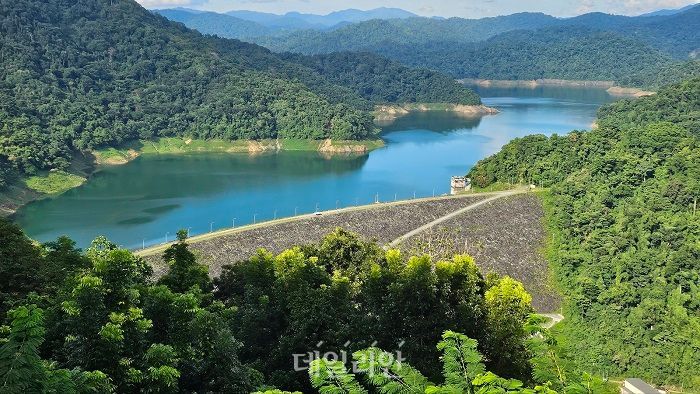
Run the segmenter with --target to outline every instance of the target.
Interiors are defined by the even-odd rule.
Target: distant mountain
[[[372,20],[353,24],[329,31],[315,31],[309,30],[291,33],[283,37],[256,40],[255,41],[276,51],[288,51],[309,54],[329,53],[336,51],[372,51],[372,48],[392,43],[401,44],[427,44],[435,42],[445,42],[458,43],[482,41],[501,33],[514,30],[530,30],[558,24],[559,19],[540,13],[520,13],[513,15],[479,19],[470,19],[452,18],[446,19],[424,18],[416,18],[385,20]]]
[[[644,17],[657,16],[667,16],[676,14],[687,11],[688,10],[696,6],[700,3],[695,3],[697,4],[692,4],[681,8],[675,9],[663,9],[652,12],[646,13],[638,16]]]
[[[338,24],[355,23],[376,19],[403,19],[419,16],[401,9],[393,8],[378,8],[366,11],[353,9],[338,11],[326,15],[308,14],[296,12],[291,12],[281,15],[249,11],[230,11],[225,14],[242,19],[262,24],[268,27],[293,30],[304,29],[313,29],[320,30],[338,25]]]
[[[188,27],[199,31],[204,34],[217,35],[224,38],[228,38],[243,39],[264,36],[270,36],[276,34],[277,30],[271,28],[255,22],[238,18],[228,15],[209,12],[191,12],[185,9],[165,9],[154,11],[170,20],[182,23]]]

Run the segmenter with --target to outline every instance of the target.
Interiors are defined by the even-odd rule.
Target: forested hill
[[[527,80],[544,78],[582,80],[608,80],[615,81],[652,70],[671,66],[676,63],[670,56],[637,41],[614,33],[597,31],[581,27],[553,27],[534,31],[522,30],[507,32],[482,42],[459,44],[439,42],[421,46],[386,44],[375,49],[379,53],[408,65],[425,67],[447,73],[458,78],[470,78],[516,80]]]
[[[257,45],[203,35],[148,11],[132,0],[69,1],[65,0],[20,0],[0,3],[0,157],[0,187],[7,182],[9,172],[32,173],[44,169],[66,169],[75,152],[122,143],[127,140],[182,135],[196,138],[247,139],[286,138],[347,140],[374,137],[376,131],[369,113],[373,103],[357,93],[359,89],[346,79],[347,87],[330,82],[311,68],[289,61]],[[426,88],[419,83],[403,87],[407,89]]]
[[[172,21],[180,22],[191,28],[205,34],[219,35],[220,37],[241,39],[253,37],[266,36],[275,34],[279,31],[255,22],[237,18],[233,16],[211,12],[192,12],[185,10],[175,9],[157,10],[156,12]]]
[[[633,101],[622,101],[600,109],[598,129],[588,132],[576,132],[566,136],[533,136],[515,140],[504,147],[501,152],[477,164],[469,175],[480,186],[515,180],[552,187],[546,214],[553,235],[549,250],[550,261],[568,302],[563,331],[571,358],[586,369],[605,376],[638,376],[656,383],[680,386],[690,393],[700,389],[700,302],[700,214],[697,210],[700,196],[700,77],[661,90],[656,95]]]
[[[283,55],[286,60],[305,65],[317,72],[333,83],[350,87],[364,98],[374,103],[452,103],[470,105],[481,104],[480,97],[473,91],[460,84],[455,83],[454,79],[444,74],[426,69],[418,69],[410,68],[375,54],[367,53],[340,52],[324,55],[307,56],[287,53]]]
[[[437,42],[459,44],[483,41],[503,33],[518,30],[536,30],[552,27],[583,27],[601,31],[613,32],[632,38],[682,59],[686,59],[695,51],[700,49],[700,37],[696,34],[700,27],[700,4],[677,14],[647,17],[630,17],[597,13],[592,13],[570,18],[561,19],[539,13],[522,13],[491,18],[473,19],[452,18],[448,19],[414,18],[395,20],[374,20],[353,24],[331,31],[322,32],[309,30],[291,33],[285,37],[267,40],[261,39],[260,42],[276,51],[289,51],[314,54],[346,50],[360,51],[390,43],[399,45],[422,46]]]
[[[288,51],[306,54],[320,54],[338,51],[371,51],[408,65],[428,68],[450,74],[456,78],[523,79],[544,78],[597,80],[610,79],[632,86],[656,88],[657,83],[650,76],[673,68],[682,69],[684,61],[694,59],[700,51],[700,5],[672,15],[647,17],[628,17],[594,13],[566,19],[558,19],[542,14],[529,13],[475,20],[455,18],[444,20],[421,18],[384,21],[378,20],[349,25],[332,31],[300,31],[282,37],[258,38],[257,42],[276,51]],[[676,76],[682,73],[665,71],[665,76]],[[679,82],[679,78],[664,82]]]

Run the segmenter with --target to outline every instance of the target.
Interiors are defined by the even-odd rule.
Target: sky
[[[698,0],[136,0],[147,8],[185,7],[220,12],[235,10],[253,10],[280,14],[292,11],[319,14],[325,14],[338,10],[353,8],[365,10],[380,7],[392,7],[401,8],[425,16],[434,16],[474,18],[503,15],[521,12],[541,12],[560,17],[573,16],[596,11],[615,14],[636,15],[664,8],[678,8],[698,2]]]

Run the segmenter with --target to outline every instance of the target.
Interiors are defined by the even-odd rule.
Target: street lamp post
[[[235,228],[235,222],[236,218],[233,218],[232,221],[232,228]]]
[[[214,222],[210,222],[210,233],[213,232],[213,226]]]

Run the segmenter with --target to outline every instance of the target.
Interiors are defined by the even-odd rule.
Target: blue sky
[[[571,16],[594,11],[618,14],[635,15],[663,8],[677,8],[698,2],[696,0],[136,0],[148,8],[186,7],[216,11],[238,10],[243,9],[279,13],[294,11],[325,14],[337,10],[349,8],[368,9],[380,7],[393,7],[402,8],[421,15],[430,16],[454,16],[474,18],[509,14],[528,11],[545,13],[557,16]]]

